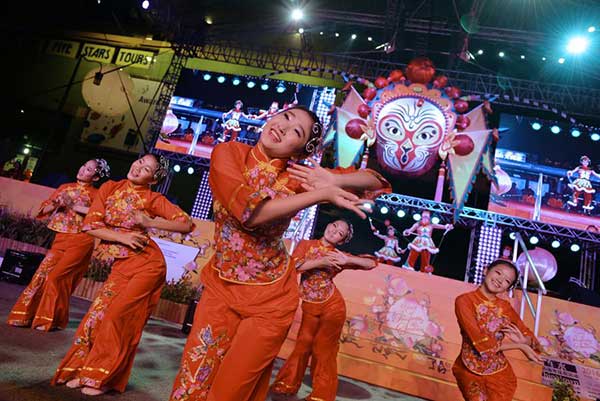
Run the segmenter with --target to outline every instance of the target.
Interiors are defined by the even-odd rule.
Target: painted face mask
[[[409,95],[388,100],[390,101],[383,103],[376,103],[374,108],[375,126],[377,138],[376,145],[377,158],[381,166],[391,172],[396,174],[417,176],[425,173],[435,164],[439,148],[444,138],[449,123],[448,118],[440,105],[423,97]]]

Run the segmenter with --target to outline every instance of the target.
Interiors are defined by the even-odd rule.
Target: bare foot
[[[83,394],[91,396],[95,396],[103,394],[107,391],[105,388],[98,389],[85,386],[87,387],[83,387],[81,391],[82,393]]]
[[[66,386],[73,389],[79,388],[82,386],[79,378],[76,378],[66,382]]]
[[[40,331],[45,331],[44,327],[42,326],[38,326],[34,328],[37,330]]]

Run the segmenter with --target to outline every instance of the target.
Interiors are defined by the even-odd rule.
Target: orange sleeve
[[[301,240],[294,250],[291,257],[291,262],[294,269],[298,269],[305,261],[306,252],[308,251],[308,247],[309,241]]]
[[[188,214],[184,212],[181,208],[173,204],[165,197],[161,194],[153,192],[148,207],[148,212],[156,216],[158,216],[171,221],[178,221],[187,223],[188,222],[192,222]]]
[[[239,221],[243,224],[247,221],[256,207],[263,201],[271,198],[275,195],[274,191],[266,186],[257,191],[248,185],[243,175],[245,168],[243,155],[236,150],[236,143],[229,143],[218,144],[214,149],[211,156],[209,175],[209,184],[214,198]]]
[[[44,219],[48,217],[52,213],[43,213],[43,209],[47,206],[54,204],[63,191],[67,188],[67,184],[62,184],[52,193],[50,197],[42,202],[39,208],[38,214],[36,216],[37,219]]]
[[[461,332],[479,353],[482,353],[488,351],[496,351],[499,346],[498,341],[493,337],[487,335],[479,326],[477,321],[473,303],[469,299],[467,295],[462,295],[457,297],[455,303],[455,311]]]
[[[531,343],[531,347],[538,352],[542,352],[543,348],[532,331],[525,325],[511,305],[507,302],[507,313],[511,323],[515,324],[524,336],[530,339]]]
[[[107,227],[104,221],[105,213],[105,203],[108,197],[113,192],[115,187],[118,184],[114,181],[107,181],[98,189],[86,216],[85,217],[83,223],[82,231],[88,231]]]

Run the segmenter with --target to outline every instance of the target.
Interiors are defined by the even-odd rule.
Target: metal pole
[[[523,249],[528,262],[529,262],[526,266],[526,271],[528,274],[528,269],[530,265],[532,267],[531,268],[535,276],[539,286],[542,290],[544,294],[547,294],[547,291],[543,282],[532,259],[531,258],[523,240],[519,233],[518,235],[517,233],[517,238],[519,241]]]
[[[537,306],[536,311],[534,315],[535,320],[534,327],[534,335],[537,336],[538,334],[540,317],[541,315],[542,301],[543,295],[541,289],[538,288]]]
[[[471,230],[469,246],[468,253],[467,262],[465,270],[465,276],[464,280],[465,282],[469,282],[469,274],[471,267],[472,261],[473,247],[475,240],[475,228],[472,228]]]

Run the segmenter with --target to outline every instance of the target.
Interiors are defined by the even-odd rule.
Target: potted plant
[[[156,318],[162,319],[179,324],[183,323],[188,306],[192,300],[197,298],[199,294],[199,288],[194,286],[188,276],[184,274],[183,276],[176,280],[172,279],[166,282],[162,289],[161,297],[152,316]]]
[[[102,286],[107,279],[110,273],[113,259],[96,257],[91,257],[90,264],[83,278],[73,293],[74,296],[89,300],[94,300],[97,292]]]
[[[7,249],[46,254],[54,238],[54,232],[47,228],[44,222],[36,219],[24,214],[13,212],[3,206],[0,210],[0,255],[4,255]]]
[[[570,383],[557,379],[552,382],[553,392],[552,401],[579,401],[580,399],[575,392],[572,385]]]

